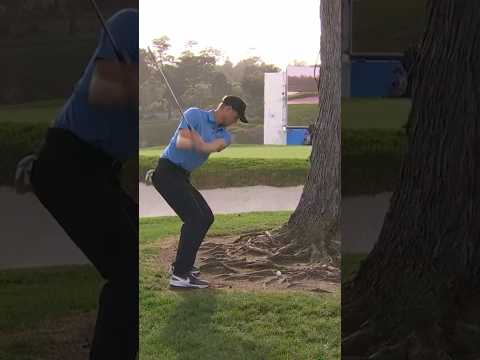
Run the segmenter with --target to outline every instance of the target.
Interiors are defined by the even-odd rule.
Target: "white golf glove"
[[[21,159],[18,163],[16,169],[14,183],[16,193],[20,194],[24,194],[28,192],[32,192],[33,190],[30,178],[33,165],[34,161],[38,158],[35,154],[31,154]]]
[[[155,171],[155,169],[149,169],[146,173],[145,177],[145,181],[146,185],[152,185],[152,178]]]

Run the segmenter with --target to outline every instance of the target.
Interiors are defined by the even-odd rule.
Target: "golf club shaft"
[[[161,63],[159,67],[159,65],[155,56],[151,50],[149,46],[147,49],[154,65],[157,71],[158,70],[161,74],[163,79],[172,96],[181,115],[181,116],[185,121],[189,129],[191,130],[192,128],[189,122],[184,115],[184,112],[169,82],[167,77],[162,68]]]
[[[114,38],[113,35],[108,27],[104,18],[95,0],[90,0],[91,3],[94,8],[98,18],[103,28],[106,35],[109,39],[110,41],[115,54],[119,62],[127,63],[125,58],[118,47]]]

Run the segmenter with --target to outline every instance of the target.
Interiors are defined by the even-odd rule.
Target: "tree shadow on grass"
[[[167,324],[164,329],[161,337],[165,344],[175,355],[175,360],[219,360],[223,359],[234,360],[240,359],[257,360],[267,359],[267,355],[272,352],[262,347],[259,343],[249,339],[248,335],[242,336],[238,328],[234,329],[223,319],[225,312],[219,310],[219,299],[222,291],[214,290],[175,291],[181,298],[174,310],[167,320]]]

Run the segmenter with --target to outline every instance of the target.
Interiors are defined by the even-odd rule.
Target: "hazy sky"
[[[186,42],[192,40],[198,42],[198,49],[212,47],[222,50],[234,63],[243,58],[251,56],[259,56],[268,63],[272,63],[284,68],[295,60],[301,60],[312,66],[317,61],[320,39],[319,0],[245,0],[241,1],[213,0],[172,0],[168,1],[150,0],[139,0],[140,12],[140,47],[149,46],[152,39],[165,35],[169,36],[172,47],[170,52],[175,55],[182,51]]]

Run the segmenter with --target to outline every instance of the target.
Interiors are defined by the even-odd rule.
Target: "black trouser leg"
[[[101,292],[94,338],[89,359],[117,359],[134,360],[138,351],[138,207],[123,190],[109,169],[91,168],[96,157],[88,158],[88,151],[83,151],[83,145],[76,142],[66,134],[55,132],[53,136],[48,137],[45,145],[33,167],[32,182],[37,197],[96,268],[106,281]]]
[[[119,249],[119,258],[120,262],[116,265],[112,275],[107,280],[102,289],[99,301],[99,306],[95,331],[95,336],[91,351],[91,360],[111,358],[112,353],[120,359],[134,359],[138,351],[138,321],[139,317],[138,306],[138,281],[139,277],[138,266],[138,244],[136,240],[134,243],[126,242]],[[126,223],[119,225],[119,230],[128,232],[127,228],[133,226],[134,232],[138,234],[138,206],[124,194],[119,194],[119,200],[123,205],[123,217],[118,216],[118,220]]]
[[[156,189],[177,214],[183,222],[176,259],[174,265],[176,275],[183,276],[189,272],[195,261],[198,250],[205,236],[214,220],[214,215],[200,192],[191,185],[188,176],[176,169],[174,165],[161,158],[152,179]]]

